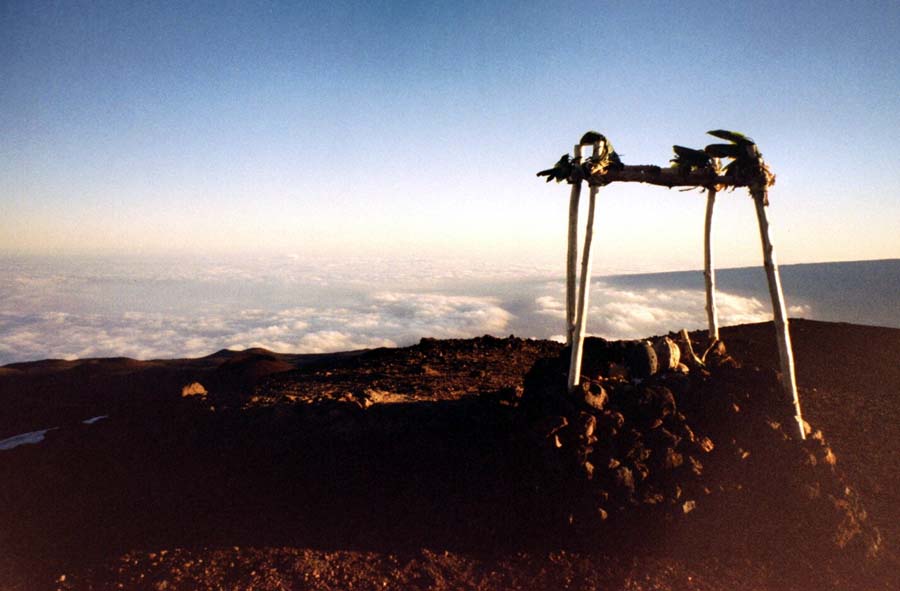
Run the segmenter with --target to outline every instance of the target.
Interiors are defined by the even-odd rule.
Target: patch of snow
[[[108,418],[108,415],[99,415],[101,416],[96,416],[82,421],[82,423],[87,425],[91,425],[101,420]]]
[[[9,450],[22,445],[39,443],[44,440],[46,434],[50,431],[58,429],[57,427],[20,434],[0,441],[0,450]]]

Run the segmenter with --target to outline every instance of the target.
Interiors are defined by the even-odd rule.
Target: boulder
[[[646,379],[656,374],[659,368],[657,356],[652,344],[648,341],[641,341],[630,347],[627,355],[626,364],[633,379]]]
[[[184,398],[191,397],[205,397],[208,395],[208,391],[206,389],[201,383],[197,382],[193,382],[186,385],[182,388],[181,396]]]
[[[586,438],[591,438],[596,430],[597,424],[597,419],[593,414],[582,412],[579,416],[580,430],[582,435]]]
[[[609,396],[603,386],[596,382],[583,382],[583,401],[587,407],[598,412],[604,410],[609,400]]]
[[[653,344],[654,350],[656,354],[658,363],[659,371],[669,371],[676,370],[679,366],[681,358],[681,353],[677,344],[667,335],[656,340]]]

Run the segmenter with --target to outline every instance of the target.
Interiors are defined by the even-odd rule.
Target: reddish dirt
[[[884,540],[878,561],[849,563],[839,550],[800,542],[787,553],[779,540],[718,534],[738,522],[724,510],[696,511],[697,520],[615,521],[594,529],[559,523],[561,499],[549,499],[539,485],[544,464],[537,460],[533,424],[522,403],[525,376],[538,359],[560,355],[558,343],[514,339],[426,340],[414,347],[322,356],[287,356],[256,350],[237,354],[224,352],[202,359],[143,362],[121,359],[21,364],[0,368],[0,440],[24,432],[58,426],[43,442],[0,452],[0,589],[619,589],[900,589],[900,497],[896,487],[900,456],[900,334],[898,330],[798,320],[791,324],[806,420],[825,432],[845,481],[855,488]],[[771,382],[776,353],[771,323],[725,328],[722,335],[730,354]],[[181,398],[182,386],[202,382],[209,396]],[[89,426],[80,421],[97,415],[110,415]],[[706,385],[720,384],[714,373]]]

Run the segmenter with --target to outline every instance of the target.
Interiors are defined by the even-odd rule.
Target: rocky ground
[[[630,345],[592,341],[585,361],[586,388],[573,397],[560,392],[565,356],[559,343],[515,339],[424,340],[414,347],[314,356],[221,352],[203,359],[142,362],[124,359],[18,364],[0,368],[0,448],[14,436],[30,433],[34,443],[0,449],[0,589],[129,589],[900,589],[900,443],[900,330],[798,320],[792,323],[800,393],[811,436],[801,444],[779,395],[772,324],[747,325],[723,329],[724,350],[711,353],[705,366],[668,364],[657,341],[657,365],[672,368],[649,375]],[[702,353],[703,335],[694,333],[693,346]]]

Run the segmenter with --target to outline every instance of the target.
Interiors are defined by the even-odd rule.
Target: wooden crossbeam
[[[678,187],[748,187],[760,184],[760,180],[758,176],[744,178],[733,176],[717,175],[711,172],[703,171],[686,174],[682,171],[672,168],[666,168],[653,165],[624,165],[621,170],[608,170],[601,174],[594,174],[587,178],[588,183],[592,185],[605,185],[617,182],[638,182],[671,188]]]

